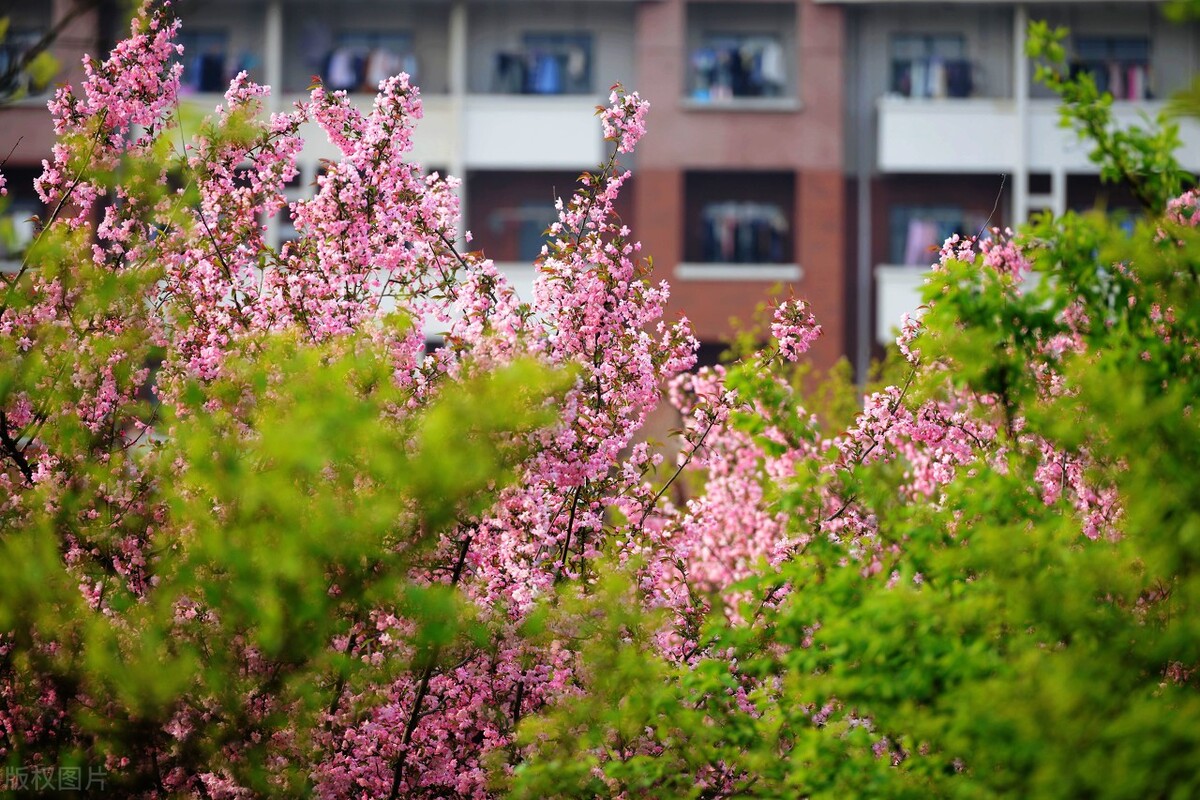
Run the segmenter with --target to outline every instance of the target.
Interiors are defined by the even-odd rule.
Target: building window
[[[794,262],[792,223],[794,204],[794,176],[790,173],[689,173],[686,177],[686,200],[685,259],[694,263],[743,264],[785,264]]]
[[[540,256],[543,245],[547,242],[546,231],[557,218],[555,198],[569,199],[576,186],[579,173],[571,171],[526,171],[474,170],[469,172],[465,181],[468,226],[473,236],[472,246],[481,250],[496,262],[530,264]],[[617,200],[617,214],[627,219],[631,210],[625,191]]]
[[[42,39],[43,31],[35,29],[15,29],[9,31],[6,36],[0,37],[0,100],[14,100],[43,92],[50,87],[57,72],[56,63],[47,51],[29,58],[29,53]]]
[[[708,33],[703,38],[703,44],[691,53],[691,99],[701,102],[719,102],[739,98],[783,96],[786,92],[787,76],[782,39],[778,34],[730,34]]]
[[[695,103],[734,103],[761,98],[784,98],[794,95],[795,6],[790,3],[693,3],[688,6],[688,49],[686,94]]]
[[[180,88],[197,92],[223,93],[227,89],[233,73],[228,69],[228,34],[222,31],[190,31],[183,28],[177,38],[177,42],[185,48],[182,56],[184,67]]]
[[[944,241],[952,235],[973,236],[979,234],[986,223],[986,217],[978,213],[965,211],[961,206],[925,206],[901,205],[891,208],[889,218],[889,263],[899,265],[909,265],[927,268],[938,260],[938,253]]]
[[[401,72],[406,72],[415,83],[418,78],[418,66],[411,33],[404,31],[342,31],[334,36],[331,48],[321,59],[323,83],[330,89],[354,92],[376,92],[380,82]]]
[[[785,245],[790,225],[783,208],[777,204],[745,201],[726,201],[706,204],[701,211],[701,249],[699,261],[703,263],[736,263],[769,264],[785,262]]]
[[[970,97],[974,87],[971,63],[967,60],[964,37],[957,34],[896,34],[891,39],[891,91],[902,96],[923,98]]]
[[[506,94],[538,94],[542,95],[585,94],[592,92],[592,34],[585,32],[528,32],[523,35],[521,50],[496,52],[492,84],[492,92]]]
[[[1072,62],[1072,76],[1087,72],[1091,75],[1099,92],[1109,92],[1116,100],[1144,100],[1154,97],[1150,82],[1150,40],[1144,37],[1079,36],[1075,40],[1076,59]]]

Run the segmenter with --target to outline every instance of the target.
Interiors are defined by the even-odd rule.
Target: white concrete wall
[[[883,172],[942,173],[1000,172],[1010,170],[1016,162],[1018,121],[1014,103],[1010,100],[915,100],[886,97],[878,100],[878,169]],[[1030,103],[1030,117],[1028,166],[1034,172],[1050,172],[1058,168],[1073,173],[1094,174],[1098,169],[1086,158],[1090,148],[1074,132],[1058,127],[1059,113],[1055,100],[1037,100]],[[1200,123],[1185,119],[1180,126],[1184,145],[1178,156],[1186,168],[1200,170]],[[1142,111],[1154,115],[1163,107],[1161,102],[1116,102],[1113,109],[1122,125],[1139,124]]]
[[[878,126],[877,167],[882,172],[930,172],[934,173],[995,172],[1010,169],[1016,160],[1017,119],[1013,101],[1000,99],[965,99],[941,100],[882,97],[878,103]]]
[[[920,316],[917,309],[921,301],[923,288],[928,276],[928,271],[919,267],[899,265],[879,265],[875,267],[876,295],[875,338],[880,345],[893,344],[905,312],[915,317]]]
[[[472,95],[467,98],[464,111],[465,161],[467,168],[496,169],[582,169],[595,167],[604,157],[604,144],[599,123],[594,114],[594,104],[579,96],[548,97],[493,95]]]

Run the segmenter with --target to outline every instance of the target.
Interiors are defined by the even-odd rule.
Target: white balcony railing
[[[875,267],[876,296],[875,336],[878,343],[886,345],[894,342],[903,314],[908,313],[915,316],[921,301],[922,288],[928,273],[926,269],[916,266],[894,265],[879,265]]]
[[[1020,124],[1014,100],[980,98],[958,99],[919,99],[885,96],[878,101],[878,168],[884,172],[964,173],[1009,171],[1018,166]],[[1029,104],[1025,167],[1033,171],[1096,172],[1096,167],[1087,160],[1090,146],[1071,131],[1059,127],[1058,103],[1053,100],[1031,100]],[[1192,120],[1181,121],[1182,148],[1178,156],[1185,167],[1200,169],[1200,124]],[[1162,109],[1162,102],[1120,102],[1113,103],[1116,117],[1121,124],[1138,123],[1143,112],[1152,116]]]
[[[603,162],[605,151],[599,125],[593,113],[598,99],[584,95],[547,97],[520,95],[466,95],[460,103],[449,95],[426,95],[422,97],[424,114],[414,130],[412,158],[423,165],[445,169],[457,163],[461,147],[462,166],[469,169],[590,169]],[[304,174],[311,174],[322,159],[337,159],[338,152],[314,123],[301,128],[306,145],[299,159]],[[209,113],[224,100],[219,94],[194,94],[186,99],[204,113]],[[365,112],[369,112],[375,96],[355,93],[350,99]],[[281,98],[281,108],[290,108],[305,95],[289,94]]]
[[[465,100],[463,134],[465,138],[465,161],[467,167],[485,169],[583,169],[595,167],[604,159],[603,141],[594,111],[598,99],[584,94],[548,97],[521,95],[468,95]]]
[[[433,167],[445,170],[454,162],[457,128],[450,99],[443,95],[422,96],[423,116],[416,124],[413,134],[413,144],[412,159],[428,168]],[[301,135],[305,141],[305,146],[297,160],[304,175],[313,175],[321,160],[338,160],[341,154],[314,122],[301,127]],[[374,94],[351,94],[351,101],[365,113],[369,113],[375,99]],[[283,107],[291,108],[294,101],[304,99],[303,95],[289,95],[284,100]]]

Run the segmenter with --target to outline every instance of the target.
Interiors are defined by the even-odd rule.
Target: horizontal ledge
[[[749,264],[727,263],[681,263],[676,266],[675,277],[680,280],[745,281],[782,281],[795,282],[801,280],[804,270],[797,264]]]
[[[885,263],[877,264],[875,267],[876,274],[892,274],[923,275],[931,271],[936,264],[936,253],[931,252],[931,259],[929,263],[925,264],[905,264]]]
[[[681,108],[688,111],[715,112],[738,112],[794,113],[803,109],[803,101],[793,97],[783,97],[781,98],[736,98],[725,100],[713,100],[707,101],[685,98],[681,102]]]

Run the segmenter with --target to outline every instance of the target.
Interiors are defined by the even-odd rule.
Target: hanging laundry
[[[331,89],[338,90],[354,90],[360,83],[356,66],[356,54],[350,47],[338,47],[331,53],[326,73],[326,82]]]
[[[776,39],[766,39],[763,44],[760,56],[760,71],[764,85],[765,93],[778,96],[783,94],[787,83],[787,78],[784,49]]]
[[[559,60],[554,54],[544,52],[534,53],[532,58],[533,66],[531,84],[531,91],[536,94],[562,94],[563,72],[562,65]]]
[[[390,77],[395,75],[401,71],[401,64],[400,59],[394,52],[382,47],[375,47],[367,55],[364,68],[363,91],[376,92],[380,83]]]

